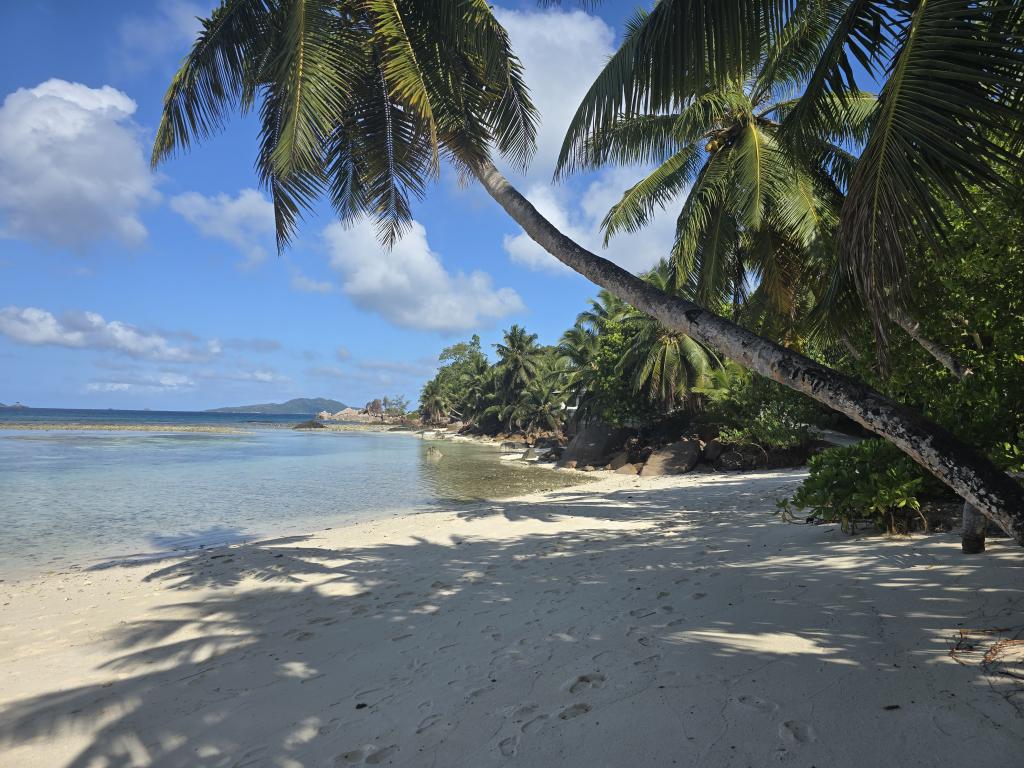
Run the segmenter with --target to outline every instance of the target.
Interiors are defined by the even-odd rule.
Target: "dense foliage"
[[[440,356],[441,368],[421,393],[421,413],[429,422],[457,419],[486,432],[549,432],[559,435],[579,420],[597,419],[614,426],[640,426],[695,406],[697,388],[717,363],[707,350],[683,334],[674,333],[603,291],[577,319],[577,323],[563,334],[557,346],[547,347],[537,344],[537,336],[514,324],[505,334],[502,342],[494,345],[496,361],[490,365],[477,337],[445,349]],[[673,290],[669,273],[664,264],[645,278],[669,290]]]
[[[614,427],[629,427],[648,434],[689,428],[710,435],[719,434],[723,442],[769,449],[805,448],[811,441],[812,427],[829,424],[829,417],[820,406],[774,382],[756,376],[728,361],[723,363],[689,337],[674,332],[602,291],[554,347],[539,346],[536,336],[515,325],[505,332],[503,342],[494,345],[496,360],[492,365],[481,348],[479,336],[446,348],[440,355],[441,369],[422,389],[419,412],[430,423],[458,420],[483,433],[496,434],[500,432],[549,433],[560,436],[583,421],[596,420]],[[672,285],[673,274],[664,262],[645,277],[666,291],[683,290]]]
[[[839,522],[845,532],[853,533],[858,522],[872,523],[877,529],[891,533],[906,533],[909,529],[909,515],[920,515],[920,494],[926,482],[922,469],[891,444],[880,440],[867,440],[855,445],[830,449],[812,457],[809,462],[809,476],[791,498],[780,501],[780,508],[790,517],[794,510],[810,511],[808,517],[827,522]]]
[[[849,356],[844,363],[848,369],[894,397],[922,411],[1008,468],[1021,468],[1024,433],[1024,186],[1019,185],[1003,195],[976,194],[972,209],[949,211],[950,235],[947,241],[914,256],[917,305],[915,311],[925,335],[941,341],[971,372],[959,381],[907,337],[893,335],[885,367],[877,365],[873,335],[865,325],[851,332],[859,357]]]

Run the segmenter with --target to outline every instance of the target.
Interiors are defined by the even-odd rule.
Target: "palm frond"
[[[662,209],[691,183],[702,155],[700,148],[694,145],[689,145],[670,157],[639,182],[625,191],[622,197],[608,212],[601,223],[605,244],[619,231],[635,232],[644,227],[656,210]]]
[[[990,188],[1002,184],[999,167],[1020,162],[991,137],[1000,135],[1007,121],[1020,123],[1021,107],[998,98],[1005,89],[1016,89],[1024,76],[1020,37],[993,25],[994,3],[966,3],[956,0],[930,0],[916,5],[903,21],[896,39],[897,52],[873,117],[870,137],[854,171],[842,215],[839,240],[843,257],[854,271],[859,289],[879,318],[883,309],[901,303],[904,295],[904,247],[922,237],[931,239],[943,230],[942,200],[966,203],[968,183]]]
[[[268,23],[268,10],[265,0],[225,0],[208,18],[201,20],[202,28],[190,52],[174,76],[164,98],[163,112],[156,134],[151,158],[154,167],[177,152],[188,150],[194,140],[207,138],[222,129],[235,108],[249,108],[254,93],[253,76],[268,49],[267,39],[273,32]]]
[[[765,39],[776,39],[796,4],[794,0],[733,0],[727,3],[720,0],[661,0],[649,13],[639,12],[628,21],[623,42],[595,80],[573,117],[562,145],[557,165],[557,174],[570,173],[585,166],[585,145],[588,136],[608,129],[624,115],[676,113],[692,98],[728,82],[738,82],[760,61]]]

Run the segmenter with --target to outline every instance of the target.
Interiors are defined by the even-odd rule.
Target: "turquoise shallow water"
[[[109,560],[294,531],[312,530],[359,519],[558,487],[573,481],[562,473],[500,462],[494,449],[470,444],[441,443],[444,459],[432,461],[425,456],[429,444],[408,434],[308,431],[256,427],[240,434],[13,430],[0,427],[0,578],[93,565]]]

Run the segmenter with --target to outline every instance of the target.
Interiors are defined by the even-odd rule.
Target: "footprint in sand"
[[[416,730],[416,734],[419,735],[425,733],[438,724],[443,717],[439,714],[432,714],[423,719],[419,724]]]
[[[640,667],[649,665],[658,662],[661,658],[661,654],[655,654],[633,662],[634,667]]]
[[[504,739],[499,743],[498,748],[503,757],[510,757],[516,754],[518,743],[518,737],[512,736]]]
[[[735,702],[742,707],[765,713],[773,712],[777,710],[778,706],[772,702],[753,695],[742,694],[736,697]]]
[[[579,703],[571,706],[559,713],[558,717],[562,720],[567,720],[575,718],[581,715],[585,714],[591,710],[590,705],[585,703]]]
[[[785,742],[792,744],[803,744],[816,741],[816,735],[812,726],[809,724],[794,720],[785,721],[779,725],[779,734],[781,739]]]
[[[538,709],[538,705],[531,703],[520,706],[513,711],[512,715],[516,720],[516,722],[520,722],[525,718],[533,713]]]
[[[525,723],[521,729],[523,733],[532,733],[544,727],[548,718],[547,714],[541,714]]]
[[[602,687],[606,679],[604,675],[599,673],[590,673],[578,676],[569,686],[568,689],[571,694],[577,694],[589,688],[598,688]]]

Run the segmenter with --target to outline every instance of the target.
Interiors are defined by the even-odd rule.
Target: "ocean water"
[[[560,487],[574,481],[562,473],[499,461],[495,449],[466,443],[431,443],[408,434],[293,430],[288,427],[308,417],[227,414],[95,411],[0,411],[0,578],[15,578],[41,572],[93,567],[111,561],[290,532],[308,531],[357,520]],[[167,426],[199,425],[238,428],[235,433],[160,431]],[[95,426],[145,424],[150,431],[97,430]],[[427,448],[434,444],[445,454],[438,462],[427,457]],[[30,428],[60,423],[77,425],[74,430]]]

